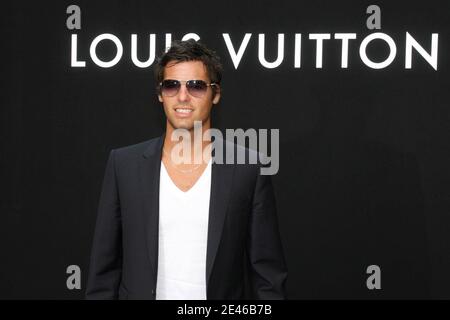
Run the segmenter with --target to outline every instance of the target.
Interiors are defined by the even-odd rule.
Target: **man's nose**
[[[181,101],[185,101],[189,100],[190,96],[188,92],[187,88],[185,84],[181,84],[180,91],[179,89],[178,96],[178,100]]]

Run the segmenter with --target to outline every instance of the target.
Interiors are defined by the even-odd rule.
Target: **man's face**
[[[167,125],[175,129],[182,128],[190,130],[194,129],[194,121],[202,121],[202,125],[210,125],[210,112],[213,104],[218,104],[220,97],[220,91],[218,89],[213,99],[213,89],[209,85],[205,93],[202,97],[195,97],[189,94],[184,81],[191,80],[202,80],[209,84],[210,80],[205,65],[200,61],[188,61],[186,62],[170,62],[166,65],[164,73],[163,80],[176,80],[183,81],[180,89],[176,95],[170,97],[159,94],[158,97],[159,101],[163,103],[164,110],[167,118]]]

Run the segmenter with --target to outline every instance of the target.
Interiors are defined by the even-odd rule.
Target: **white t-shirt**
[[[206,168],[193,187],[185,193],[174,184],[167,171],[163,162],[161,162],[160,179],[159,210],[159,237],[158,270],[156,293],[156,300],[206,300],[206,257],[208,226],[211,179],[211,159]]]

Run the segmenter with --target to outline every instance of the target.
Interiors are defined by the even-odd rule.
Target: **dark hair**
[[[222,77],[222,72],[223,68],[219,57],[216,52],[208,48],[203,44],[190,38],[188,41],[182,41],[176,40],[172,42],[170,49],[160,57],[158,59],[154,69],[157,86],[157,90],[159,93],[159,83],[163,80],[164,70],[167,64],[172,61],[178,62],[193,61],[201,61],[205,66],[211,82],[216,83],[220,85]],[[215,93],[216,86],[213,86],[213,92]]]

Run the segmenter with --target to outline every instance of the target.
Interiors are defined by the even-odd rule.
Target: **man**
[[[206,134],[211,127],[210,113],[213,105],[219,102],[221,94],[221,64],[217,54],[196,41],[173,42],[170,49],[160,58],[156,67],[158,98],[163,105],[167,120],[165,133],[160,137],[127,147],[112,150],[108,160],[99,205],[86,292],[86,299],[284,299],[287,271],[279,235],[274,195],[270,176],[260,175],[260,164],[230,164],[224,161],[220,164],[213,161],[211,142],[207,140],[191,144],[183,156],[201,153],[204,157],[200,163],[192,161],[181,163],[175,157],[176,145],[171,135],[183,130],[194,140],[194,123],[201,123],[201,131]],[[256,151],[245,150],[247,155]]]

